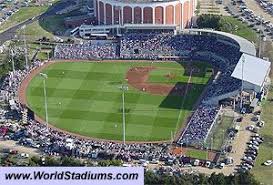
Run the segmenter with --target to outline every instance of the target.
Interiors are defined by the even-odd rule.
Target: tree
[[[203,174],[175,174],[171,176],[166,174],[157,174],[152,171],[147,171],[145,174],[145,184],[149,185],[156,184],[163,184],[182,185],[180,184],[187,185],[239,185],[258,185],[258,183],[254,178],[252,174],[248,173],[239,174],[227,176],[225,176],[221,173],[219,174],[213,173],[209,176],[207,176]]]
[[[30,158],[29,161],[29,166],[39,166],[40,163],[40,159],[36,156],[34,156]]]
[[[83,164],[80,160],[70,157],[63,157],[61,160],[61,165],[64,166],[83,166]]]
[[[7,74],[10,69],[9,70],[9,66],[7,62],[2,62],[4,63],[0,64],[0,78]]]
[[[170,176],[165,174],[162,176],[163,183],[161,184],[168,185],[175,185],[176,184],[175,181],[174,176]]]
[[[212,173],[208,180],[209,184],[214,185],[224,185],[226,184],[225,179],[225,177],[222,173],[218,174]]]
[[[60,161],[53,157],[47,157],[45,158],[45,162],[44,166],[60,166]]]
[[[111,160],[110,163],[111,166],[121,166],[122,165],[122,161],[120,160]]]
[[[8,72],[12,70],[12,66],[11,57],[8,52],[1,57],[0,70],[0,78],[5,75],[9,73]],[[19,70],[21,70],[25,68],[25,58],[23,53],[16,53],[13,59],[14,63],[15,70],[21,69]]]
[[[102,160],[98,162],[99,167],[100,166],[104,166],[102,167],[106,166],[110,166],[110,161],[108,160]]]
[[[254,177],[250,172],[243,172],[245,173],[240,173],[235,175],[234,177],[234,181],[235,183],[233,184],[248,185],[256,185],[260,184]]]
[[[203,185],[209,184],[208,183],[208,178],[203,174],[201,174],[198,176],[198,184]],[[197,183],[193,183],[196,184],[197,184]]]
[[[147,171],[145,174],[145,178],[144,181],[145,179],[145,184],[159,184],[159,178],[156,174],[151,171]]]
[[[25,58],[24,54],[20,53],[19,54],[14,56],[14,65],[16,70],[20,69],[21,70],[25,68]],[[10,56],[8,60],[11,60],[11,58]]]
[[[220,25],[221,27],[220,21],[221,17],[218,15],[202,14],[204,15],[200,15],[197,19],[197,22],[196,22],[198,26],[198,28],[211,28],[216,30],[220,30]]]

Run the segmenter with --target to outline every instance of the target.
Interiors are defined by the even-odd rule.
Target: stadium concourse
[[[210,63],[218,69],[218,73],[213,80],[208,86],[199,104],[196,108],[188,123],[179,136],[176,142],[180,144],[195,145],[202,146],[206,140],[220,110],[219,101],[232,97],[237,97],[240,91],[241,85],[241,79],[233,78],[232,73],[238,67],[238,63],[242,57],[242,54],[255,56],[256,52],[253,44],[242,38],[230,34],[205,30],[190,30],[190,31],[175,35],[171,33],[157,34],[158,33],[142,34],[126,34],[121,38],[120,42],[106,43],[88,41],[81,44],[60,44],[56,46],[54,54],[54,59],[92,59],[96,60],[109,59],[142,59],[157,60],[169,58],[172,59],[199,60]],[[156,159],[161,161],[176,160],[183,164],[184,156],[174,156],[169,151],[170,144],[166,143],[149,143],[123,144],[116,142],[104,141],[80,138],[51,128],[47,129],[45,125],[40,123],[30,118],[27,125],[15,125],[6,120],[0,127],[0,134],[2,138],[9,139],[18,140],[20,144],[39,148],[44,152],[50,155],[70,155],[80,157],[102,158],[105,159],[112,158],[121,159],[127,161],[143,159],[150,160]],[[20,106],[20,102],[18,101],[17,90],[20,84],[30,71],[42,65],[42,61],[35,61],[28,70],[10,72],[1,85],[1,89],[2,99],[8,100],[16,100],[12,107],[12,115],[16,115],[17,120],[22,119],[21,113],[24,112],[24,108]],[[269,71],[270,66],[267,61],[261,60],[266,66],[263,71],[259,75],[259,79],[263,79],[263,82],[255,85],[260,87],[260,92],[254,92],[258,89],[246,89],[259,95],[263,90],[264,82]],[[259,64],[255,63],[252,67],[259,68]],[[247,79],[242,79],[251,84],[252,82]],[[6,109],[6,115],[11,115]],[[248,65],[244,66],[247,70]]]

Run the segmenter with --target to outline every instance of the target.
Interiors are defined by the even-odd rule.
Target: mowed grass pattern
[[[150,66],[150,63],[142,62],[135,62],[117,63],[109,62],[101,63],[81,62],[54,63],[41,72],[48,74],[48,79],[46,80],[49,122],[56,127],[75,133],[91,137],[116,140],[122,140],[122,114],[120,110],[122,107],[122,93],[119,87],[124,81],[127,72],[131,67],[138,66]],[[182,124],[190,113],[193,104],[199,96],[203,88],[209,79],[210,75],[206,75],[201,81],[196,82],[198,86],[192,90],[188,97],[171,97],[169,101],[162,106],[162,102],[166,101],[166,96],[154,95],[139,91],[129,86],[129,90],[125,93],[125,107],[130,111],[126,113],[126,140],[148,141],[169,140],[172,133],[184,125]],[[38,75],[31,80],[27,90],[27,100],[30,107],[36,114],[43,118],[45,117],[44,108],[43,82],[41,77]],[[155,63],[151,65],[162,67],[168,67],[170,71],[180,69],[182,75],[185,69],[179,64],[175,63]],[[168,104],[177,104],[176,108],[168,107]],[[184,76],[183,82],[188,80],[189,76]],[[206,68],[206,63],[203,68]]]

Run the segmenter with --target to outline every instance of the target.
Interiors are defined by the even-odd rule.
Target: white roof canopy
[[[213,33],[225,36],[230,38],[234,40],[239,44],[240,48],[240,52],[245,53],[252,55],[256,55],[256,52],[255,45],[246,39],[242,37],[229,33],[218,31],[213,30],[209,29],[187,29],[190,31],[195,31],[206,32]],[[186,28],[184,31],[187,30]]]
[[[232,77],[242,80],[242,72],[243,74],[243,80],[250,83],[258,86],[262,86],[268,73],[269,72],[271,63],[267,61],[244,53],[241,57],[234,70],[232,74]],[[243,67],[243,71],[242,69]]]

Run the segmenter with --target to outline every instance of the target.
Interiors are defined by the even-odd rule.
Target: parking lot
[[[12,150],[17,151],[20,153],[25,153],[30,155],[31,156],[36,155],[40,155],[41,153],[37,149],[23,146],[18,145],[16,141],[10,140],[0,140],[0,151],[2,151],[4,149],[8,149]]]
[[[254,30],[258,33],[260,33],[262,38],[263,37],[272,40],[273,38],[273,17],[262,9],[256,1],[252,0],[247,1],[239,3],[239,2],[232,0],[233,1],[225,2],[225,7],[226,9],[232,16],[245,23]]]
[[[26,1],[3,1],[5,2],[1,2],[0,9],[0,25],[4,22],[11,16],[15,13],[18,12],[21,7],[25,7],[29,6],[29,3]]]

